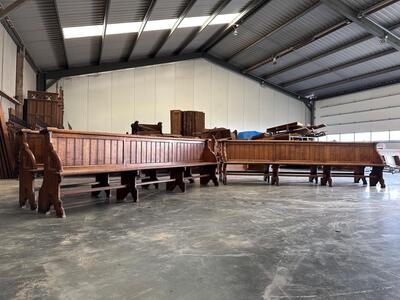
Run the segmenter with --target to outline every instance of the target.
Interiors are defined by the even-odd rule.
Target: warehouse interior
[[[400,299],[400,13],[399,0],[0,0],[0,299],[382,299]]]

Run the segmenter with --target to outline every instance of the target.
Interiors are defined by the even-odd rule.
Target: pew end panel
[[[28,200],[31,210],[35,210],[37,207],[34,190],[34,182],[37,174],[43,172],[44,166],[43,168],[44,147],[45,143],[44,140],[44,136],[37,131],[26,129],[21,129],[17,134],[17,138],[19,145],[19,204],[23,208]]]

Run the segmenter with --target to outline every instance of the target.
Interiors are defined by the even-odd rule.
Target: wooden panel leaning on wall
[[[137,186],[151,183],[142,183],[135,181],[139,171],[150,169],[168,169],[171,178],[157,183],[166,182],[168,192],[178,187],[185,192],[184,171],[186,167],[200,167],[200,184],[205,185],[211,180],[215,185],[219,185],[215,174],[217,166],[217,160],[210,141],[199,139],[184,139],[127,135],[104,133],[73,131],[51,128],[41,131],[45,143],[44,150],[44,174],[42,186],[39,193],[38,212],[47,213],[53,204],[58,217],[66,216],[60,196],[89,192],[108,191],[112,189],[117,189],[116,197],[118,201],[124,200],[128,194],[132,194],[134,201],[138,200]],[[61,183],[63,176],[96,175],[99,182],[96,186],[83,188],[72,185],[64,188]],[[110,173],[118,173],[122,176],[120,184],[110,186],[108,178]],[[29,156],[33,165],[32,169],[38,168],[37,163],[32,159],[33,151],[24,150]],[[31,186],[30,182],[20,181],[22,191],[25,186]],[[33,180],[29,177],[26,181]]]
[[[332,179],[333,175],[340,177],[354,177],[354,181],[358,183],[361,178],[366,185],[364,170],[366,166],[373,167],[369,176],[370,180],[370,186],[375,186],[379,182],[383,189],[385,186],[383,175],[384,162],[376,149],[376,143],[350,143],[328,142],[296,141],[276,141],[254,140],[247,141],[243,140],[222,140],[218,142],[218,154],[222,167],[220,179],[226,184],[227,180],[227,173],[226,166],[229,164],[257,164],[266,165],[264,176],[270,178],[269,166],[272,166],[271,184],[279,185],[279,175],[294,176],[298,177],[302,175],[309,178],[310,182],[321,177],[321,185],[327,185],[332,186]],[[279,173],[279,165],[310,166],[310,173],[306,174],[299,172],[291,172]],[[348,176],[339,173],[335,174],[331,173],[332,167],[344,167],[354,169],[354,174]],[[322,173],[317,172],[319,166],[323,168]]]

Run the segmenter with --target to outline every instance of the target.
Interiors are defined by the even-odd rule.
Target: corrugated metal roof
[[[343,20],[343,17],[327,9],[323,6],[319,6],[310,12],[305,16],[297,20],[258,44],[254,47],[237,55],[231,62],[234,64],[244,68],[256,63],[264,59],[274,55],[281,50],[298,43],[318,33],[324,28],[328,28]]]
[[[319,1],[315,0],[271,0],[248,17],[238,28],[238,35],[228,34],[222,40],[209,50],[209,54],[224,60],[231,58],[228,63],[242,69],[306,41],[302,46],[286,55],[278,58],[276,64],[268,63],[249,72],[257,76],[269,75],[283,69],[287,70],[267,79],[277,85],[325,70],[329,70],[347,62],[351,62],[391,48],[390,44],[382,44],[378,38],[373,38],[362,28],[355,24],[344,26],[309,43],[311,37],[347,19],[322,4],[310,11],[306,10]],[[27,2],[11,13],[10,17],[29,52],[37,64],[45,70],[63,68],[65,64],[64,44],[69,67],[93,65],[97,63],[100,51],[101,37],[96,37],[62,40],[61,27],[93,25],[102,25],[104,17],[105,0],[55,0],[37,0]],[[392,54],[331,72],[286,86],[287,91],[302,91],[321,85],[400,64],[400,56],[397,52]],[[108,24],[142,21],[151,0],[110,0]],[[125,58],[136,35],[136,33],[106,36],[103,46],[102,62],[119,62]],[[157,0],[148,20],[178,18],[189,0]],[[132,58],[137,59],[149,56],[168,31],[168,30],[143,32],[135,46]],[[400,1],[368,16],[373,21],[383,26],[391,27],[395,24],[400,24]],[[348,90],[373,83],[379,78],[383,80],[397,80],[400,72],[393,71],[373,78],[344,84],[339,86],[317,91],[318,95],[325,95]],[[159,51],[158,56],[171,56],[197,28],[185,28],[176,30]],[[223,29],[226,25],[210,25],[194,38],[182,53],[189,53],[196,51]],[[210,15],[222,1],[212,0],[197,0],[188,13],[188,17]],[[223,9],[222,14],[242,12],[252,0],[233,0]],[[342,0],[354,10],[358,12],[377,4],[378,0]],[[250,48],[232,56],[240,50],[292,19],[296,20]],[[333,50],[348,44],[352,46],[338,51]],[[3,4],[8,5],[15,0],[3,0]],[[392,32],[400,35],[400,27]],[[57,18],[57,10],[53,3],[57,4],[59,20]],[[357,40],[363,40],[355,45]]]

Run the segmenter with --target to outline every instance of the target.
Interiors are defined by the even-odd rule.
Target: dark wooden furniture
[[[187,111],[173,110],[170,112],[171,122],[171,134],[186,136],[200,136],[205,129],[205,116],[204,112],[194,111]]]
[[[210,148],[210,142],[202,139],[184,139],[102,133],[75,131],[50,128],[41,131],[41,135],[44,139],[44,173],[42,186],[39,193],[38,211],[42,213],[48,212],[52,204],[55,208],[57,216],[63,217],[65,213],[61,199],[62,195],[69,195],[86,192],[96,193],[102,191],[117,190],[117,200],[122,201],[128,194],[132,194],[134,201],[138,200],[137,186],[150,184],[154,182],[137,182],[138,171],[145,170],[168,169],[171,177],[164,180],[158,180],[157,183],[166,182],[168,191],[172,191],[175,187],[179,187],[181,191],[185,191],[184,170],[189,167],[200,167],[200,184],[205,185],[211,180],[217,186],[218,182],[215,174],[217,165],[216,156]],[[95,175],[97,184],[89,187],[81,187],[76,185],[68,186],[61,186],[62,177],[75,175]],[[27,164],[23,163],[24,171],[31,170],[36,171],[39,167],[33,153],[30,149],[29,143],[25,143],[22,155],[27,155]],[[108,179],[109,173],[117,173],[121,175],[121,182],[115,185],[110,184]],[[20,182],[21,190],[33,186],[33,177],[25,177]]]
[[[25,114],[25,119],[31,128],[36,128],[38,124],[45,125],[51,127],[63,128],[63,116],[64,108],[62,92],[61,90],[61,94],[57,93],[53,93],[34,91],[28,91],[28,96],[25,100]]]
[[[350,175],[358,182],[361,179],[365,179],[364,169],[367,165],[373,168],[369,176],[371,186],[375,186],[379,182],[381,187],[385,187],[382,173],[385,164],[376,149],[376,143],[349,143],[327,142],[295,141],[271,141],[259,140],[255,141],[233,140],[218,141],[219,155],[222,165],[222,180],[226,185],[227,177],[227,173],[226,168],[228,164],[251,164],[272,165],[272,176],[269,172],[269,169],[265,171],[264,176],[271,176],[271,184],[279,185],[279,175],[294,176],[299,176],[303,175],[309,177],[310,181],[321,176],[321,185],[327,184],[332,185],[332,167],[345,167],[354,169],[354,174]],[[279,173],[279,165],[294,166],[302,165],[311,166],[311,170],[309,174],[296,173]],[[322,174],[318,174],[317,169],[318,165],[323,168]],[[335,176],[341,176],[338,172]]]
[[[135,122],[131,124],[131,133],[134,135],[155,135],[159,136],[162,135],[162,122],[160,122],[156,124],[139,124],[139,121],[135,121]]]

